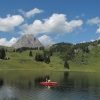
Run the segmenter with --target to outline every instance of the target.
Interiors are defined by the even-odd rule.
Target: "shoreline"
[[[58,70],[52,69],[24,69],[20,68],[18,69],[0,69],[0,71],[48,71],[61,72],[84,72],[88,73],[86,72],[93,73],[99,73],[99,71],[89,70],[85,71],[87,70],[74,70],[62,69]]]

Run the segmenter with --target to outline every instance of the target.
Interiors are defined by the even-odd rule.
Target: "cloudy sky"
[[[76,43],[95,40],[100,39],[100,0],[0,0],[0,45],[10,46],[17,41],[19,37],[25,34],[32,34],[38,38],[42,43],[46,45],[55,43],[60,42],[65,42]]]

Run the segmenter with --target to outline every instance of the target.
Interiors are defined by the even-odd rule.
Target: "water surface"
[[[6,71],[2,72],[1,70],[0,77],[0,100],[100,100],[100,75],[96,73],[71,72],[54,72],[36,71]],[[52,79],[50,80],[58,82],[59,86],[53,87],[45,87],[40,85],[39,82],[41,81],[45,81],[45,79],[46,77]]]

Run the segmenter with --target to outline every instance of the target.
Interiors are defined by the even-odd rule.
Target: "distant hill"
[[[39,47],[43,47],[42,43],[36,38],[33,36],[35,35],[29,34],[28,35],[24,35],[20,38],[19,39],[16,43],[12,45],[13,48],[18,49],[23,47],[34,48]]]
[[[69,48],[73,46],[74,45],[70,43],[66,43],[62,42],[60,43],[58,43],[51,46],[50,49],[54,52],[66,52]]]
[[[60,58],[64,60],[68,60],[68,61],[76,58],[77,55],[80,56],[80,60],[81,59],[85,58],[84,59],[88,57],[83,57],[83,56],[91,53],[94,49],[99,48],[100,48],[100,40],[97,40],[92,42],[78,43],[78,44],[64,43],[65,42],[55,44],[50,47],[50,51],[57,54],[57,56],[62,57]]]
[[[99,65],[100,67],[100,40],[95,40],[97,41],[89,42],[75,44],[63,43],[59,43],[55,44],[50,48],[54,55],[56,55],[56,56],[61,58],[64,61],[68,61],[70,68],[70,70],[75,70],[79,71],[77,70],[93,71],[99,71],[100,69]]]
[[[69,43],[60,42],[62,43],[57,43],[53,45],[52,45],[50,49],[54,51],[55,53],[55,51],[58,52],[64,52],[69,49],[71,48],[75,50],[79,49],[78,50],[80,49],[81,50],[88,48],[89,50],[93,48],[98,47],[100,46],[100,40],[96,40],[92,42],[79,43],[75,44]]]

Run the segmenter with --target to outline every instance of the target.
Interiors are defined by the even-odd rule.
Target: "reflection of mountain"
[[[4,86],[0,88],[0,100],[18,100],[17,96],[16,92],[17,94],[16,89],[13,88],[8,86]]]
[[[24,47],[30,48],[43,47],[43,46],[40,41],[31,34],[27,34],[29,35],[24,35],[13,45],[11,46],[14,47],[16,49]]]

